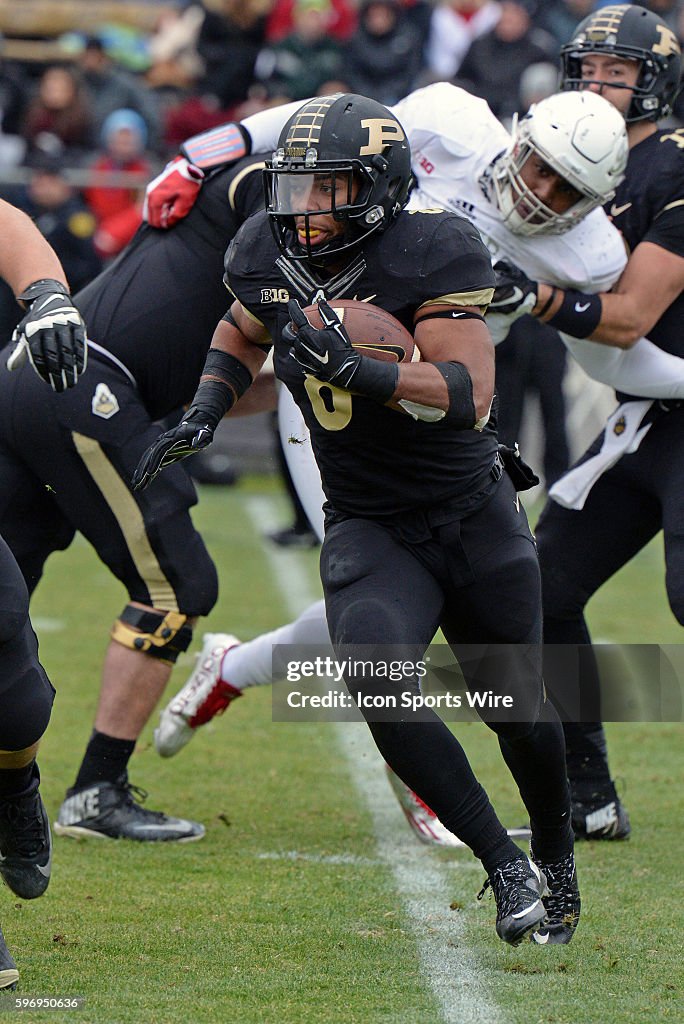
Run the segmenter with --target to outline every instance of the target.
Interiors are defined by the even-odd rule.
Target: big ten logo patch
[[[287,303],[289,300],[289,293],[287,289],[283,288],[262,288],[260,301],[262,304],[273,303]]]

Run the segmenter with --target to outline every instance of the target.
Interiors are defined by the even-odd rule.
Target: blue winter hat
[[[141,150],[146,147],[148,136],[148,131],[145,121],[139,113],[133,109],[121,108],[108,115],[102,125],[101,136],[102,143],[106,146],[112,134],[122,129],[127,129],[139,135]]]

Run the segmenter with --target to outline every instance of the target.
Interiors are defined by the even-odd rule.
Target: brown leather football
[[[382,361],[410,362],[414,352],[414,339],[407,329],[396,319],[384,310],[369,303],[355,300],[335,299],[329,303],[345,327],[354,347],[365,356]],[[317,328],[323,327],[317,305],[305,307],[304,311],[310,323]]]

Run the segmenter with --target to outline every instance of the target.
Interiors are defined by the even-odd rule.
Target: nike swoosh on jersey
[[[617,206],[613,203],[611,207],[610,213],[612,217],[616,217],[622,214],[632,206],[632,201],[620,206]]]

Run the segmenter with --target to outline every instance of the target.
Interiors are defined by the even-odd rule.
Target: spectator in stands
[[[254,79],[255,62],[265,40],[266,16],[271,5],[271,0],[204,0],[205,17],[199,31],[197,46],[198,52],[205,64],[205,80],[207,91],[217,97],[219,107],[229,108],[245,99],[250,85]]]
[[[532,20],[536,10],[535,0],[502,0],[500,7],[500,18],[491,30],[482,35],[472,43],[460,67],[457,83],[476,95],[485,99],[498,119],[504,121],[526,109],[521,99],[519,85],[522,73],[529,65],[553,60],[555,47],[551,36],[535,27]]]
[[[29,103],[23,124],[22,133],[30,144],[42,149],[57,152],[64,150],[64,154],[69,160],[84,156],[91,142],[95,113],[83,89],[80,78],[72,68],[54,65],[47,68],[40,79],[37,92]]]
[[[457,74],[463,59],[472,42],[494,26],[500,17],[500,4],[494,0],[442,0],[434,9],[430,24],[430,31],[427,48],[427,62],[430,73],[434,79],[449,80]]]
[[[589,14],[593,11],[596,5],[594,0],[546,0],[540,7],[538,14],[535,20],[538,26],[549,32],[553,37],[556,43],[556,52],[560,53],[560,47],[566,43],[572,36],[577,25]]]
[[[294,23],[297,0],[275,0],[266,25],[266,40],[269,45],[280,41],[294,31]],[[348,39],[354,31],[357,23],[356,10],[356,3],[351,0],[330,0],[329,34],[340,41]]]
[[[234,119],[235,107],[227,108],[222,107],[217,96],[212,92],[208,82],[203,78],[188,95],[178,103],[171,106],[167,111],[163,131],[163,141],[167,153],[175,154],[183,141],[191,136],[218,126]]]
[[[29,89],[23,74],[16,63],[8,63],[2,59],[3,39],[0,35],[0,132],[4,135],[18,135],[21,130]]]
[[[359,10],[359,26],[345,48],[345,73],[350,83],[352,91],[371,97],[386,105],[391,105],[411,91],[421,68],[422,52],[422,41],[418,29],[406,19],[399,0],[364,0]]]
[[[94,248],[95,219],[77,191],[70,183],[64,172],[64,156],[36,150],[29,154],[26,162],[32,174],[23,195],[17,203],[33,220],[40,231],[57,254],[66,274],[70,290],[75,293],[90,282],[102,270],[102,263]]]
[[[270,94],[275,94],[295,100],[303,99],[320,94],[323,84],[342,77],[343,63],[341,45],[328,33],[333,13],[329,0],[296,0],[294,11],[294,31],[280,42],[262,51],[259,56],[256,69],[257,76],[263,80]]]
[[[133,109],[144,119],[147,130],[149,146],[154,150],[158,143],[159,133],[156,106],[144,81],[130,73],[114,65],[101,39],[96,36],[91,36],[86,39],[84,48],[79,58],[79,63],[84,82],[94,115],[96,126],[102,125],[109,114],[119,109]],[[91,140],[91,146],[97,146],[97,138],[94,134]]]
[[[102,127],[101,139],[104,152],[99,155],[92,166],[93,173],[114,175],[118,173],[138,176],[139,184],[95,185],[85,190],[85,198],[98,223],[95,242],[98,251],[103,258],[110,258],[115,255],[130,241],[141,222],[142,198],[145,184],[152,175],[152,167],[146,155],[147,132],[145,120],[135,111],[128,108],[112,112],[106,119]]]
[[[156,113],[161,135],[170,111],[184,102],[204,72],[204,64],[197,51],[199,32],[204,19],[204,10],[197,4],[193,4],[182,11],[168,9],[160,18],[155,31],[148,41],[150,65],[145,75],[145,80],[156,108]]]

